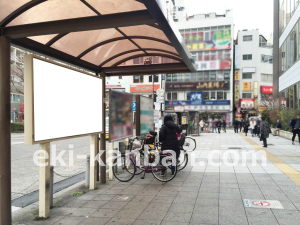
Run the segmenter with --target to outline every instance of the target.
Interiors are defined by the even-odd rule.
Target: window
[[[133,64],[143,64],[143,57],[141,57],[133,59]]]
[[[177,92],[172,92],[172,100],[177,100]]]
[[[167,74],[167,81],[171,82],[172,80],[172,74]]]
[[[176,83],[177,79],[177,74],[173,74],[172,77],[172,81],[175,81]]]
[[[185,100],[189,101],[190,99],[190,92],[186,92],[186,99]]]
[[[262,54],[261,57],[261,62],[264,63],[273,63],[273,56],[265,55]]]
[[[216,79],[216,71],[211,71],[210,74],[210,80],[215,81]]]
[[[210,32],[205,32],[204,39],[204,41],[210,41],[211,40],[210,36]]]
[[[218,81],[223,80],[224,80],[224,76],[223,71],[217,71],[217,80],[220,80]]]
[[[212,100],[216,100],[216,92],[212,91],[211,94],[210,100],[211,99]]]
[[[177,100],[177,92],[167,92],[167,100]]]
[[[206,71],[204,73],[204,81],[208,81],[209,79],[209,73],[210,72]]]
[[[252,60],[252,54],[247,54],[249,55],[243,55],[243,60]]]
[[[143,75],[136,75],[138,76],[134,76],[133,78],[133,80],[134,78],[133,83],[143,83]]]
[[[209,92],[203,92],[203,99],[205,100],[209,100]]]
[[[11,102],[20,102],[20,97],[22,96],[15,94],[11,94]]]
[[[245,35],[247,36],[243,36],[243,41],[252,41],[252,35]]]
[[[224,92],[217,92],[217,100],[224,100]]]
[[[243,73],[243,79],[252,79],[252,73]]]
[[[119,76],[119,79],[122,79],[122,76]]]
[[[252,94],[250,93],[242,93],[242,98],[247,99],[248,99],[252,98]]]
[[[230,71],[224,71],[224,80],[230,80]]]
[[[273,75],[271,74],[261,74],[261,81],[264,82],[268,82],[272,83],[273,81]]]
[[[154,75],[154,82],[158,82],[158,75]],[[153,82],[152,79],[152,75],[149,75],[149,81],[150,83]]]

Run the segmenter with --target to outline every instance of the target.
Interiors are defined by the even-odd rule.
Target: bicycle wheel
[[[113,173],[116,178],[117,179],[122,182],[127,182],[131,180],[135,175],[136,168],[134,163],[132,159],[128,158],[127,161],[125,156],[120,156],[114,160],[113,167]]]
[[[194,151],[196,148],[196,143],[195,139],[194,139],[190,137],[186,137],[185,140],[185,141],[182,147],[183,147],[184,150],[189,151]]]
[[[183,150],[181,150],[181,152],[177,162],[177,170],[180,171],[184,169],[188,163],[188,154]]]
[[[158,180],[162,182],[168,182],[172,180],[176,176],[177,172],[177,166],[173,166],[171,165],[176,165],[176,159],[175,159],[170,156],[163,156],[158,164],[159,165],[153,166],[151,167],[153,176]]]

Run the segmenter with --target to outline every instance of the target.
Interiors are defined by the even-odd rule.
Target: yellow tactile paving
[[[300,186],[300,172],[299,172],[289,165],[279,158],[280,157],[290,157],[288,156],[276,156],[271,153],[261,146],[246,136],[245,136],[241,134],[239,135],[243,137],[243,138],[255,148],[259,151],[265,151],[266,155],[266,158],[272,163],[280,170],[285,174],[299,186]]]
[[[300,157],[300,156],[294,156],[280,155],[276,155],[276,157],[283,158],[288,157],[295,158],[293,157],[298,158]]]

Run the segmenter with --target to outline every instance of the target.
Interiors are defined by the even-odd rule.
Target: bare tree
[[[268,109],[268,108],[275,109],[279,109],[283,107],[284,107],[286,106],[282,106],[281,103],[280,98],[274,99],[272,98],[274,97],[268,97],[270,98],[262,99],[260,102],[260,106],[262,106]]]

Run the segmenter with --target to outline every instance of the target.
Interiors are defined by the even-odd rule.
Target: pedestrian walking
[[[263,141],[263,147],[267,147],[267,138],[269,138],[269,135],[271,132],[269,125],[265,120],[265,117],[262,117],[261,119],[262,121],[260,123],[260,130],[261,136],[260,140]]]
[[[254,136],[255,132],[256,120],[255,122],[254,118],[251,118],[250,125],[250,129],[252,137]]]
[[[256,135],[259,136],[260,132],[260,125],[261,121],[260,118],[262,117],[259,116],[256,121]]]
[[[212,121],[212,133],[216,132],[217,134],[216,126],[216,122],[214,118]]]
[[[248,130],[250,125],[249,120],[250,119],[246,118],[243,124],[244,130],[245,135],[247,136]]]
[[[218,130],[219,135],[221,131],[222,124],[219,118],[217,122],[216,121],[216,126]]]
[[[241,133],[244,126],[244,120],[242,118],[239,125],[240,127],[240,131]]]
[[[280,120],[277,120],[276,129],[274,129],[274,134],[272,135],[276,136],[278,132],[278,136],[279,135],[279,131],[283,128],[282,127]]]
[[[299,144],[300,146],[300,114],[298,114],[297,117],[291,120],[291,124],[293,135],[292,139],[292,143],[293,145],[295,144],[294,141],[297,134],[298,136]]]
[[[226,129],[227,123],[226,125],[226,120],[223,120],[223,124],[221,125],[223,125],[223,129],[226,134]]]
[[[200,126],[201,132],[203,132],[204,126],[204,121],[202,119],[199,124]]]
[[[235,133],[238,133],[239,126],[239,122],[238,119],[235,119],[234,124],[234,129]]]

